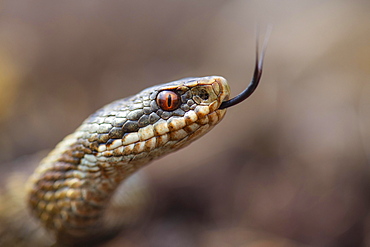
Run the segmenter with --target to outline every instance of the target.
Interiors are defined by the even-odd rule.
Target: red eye
[[[161,91],[157,96],[156,102],[161,109],[165,111],[172,111],[178,108],[180,104],[180,97],[175,92],[171,91]]]

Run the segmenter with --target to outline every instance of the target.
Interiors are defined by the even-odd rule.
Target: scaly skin
[[[28,206],[32,214],[46,231],[59,243],[66,244],[78,244],[85,243],[102,236],[117,228],[125,220],[112,222],[110,213],[112,202],[116,200],[113,194],[121,194],[116,190],[124,180],[154,159],[180,149],[205,134],[223,118],[227,109],[218,109],[222,102],[228,99],[230,94],[229,86],[224,78],[217,76],[197,78],[188,78],[148,88],[134,96],[116,101],[102,108],[85,120],[77,130],[62,141],[56,147],[39,165],[27,183],[27,198]],[[177,108],[169,111],[161,109],[156,100],[159,92],[168,90],[174,92],[180,97],[180,102]]]

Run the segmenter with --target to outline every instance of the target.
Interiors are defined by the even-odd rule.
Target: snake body
[[[107,219],[113,196],[120,184],[131,175],[154,159],[184,147],[205,134],[223,118],[227,109],[219,109],[220,105],[230,97],[230,90],[225,78],[218,76],[197,78],[187,78],[163,84],[148,88],[133,96],[119,100],[107,105],[87,118],[77,130],[60,142],[40,164],[30,178],[26,185],[27,204],[33,216],[41,225],[58,243],[69,244],[75,244],[84,243],[105,232],[109,232],[115,226]]]

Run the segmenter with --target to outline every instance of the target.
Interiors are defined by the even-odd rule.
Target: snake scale
[[[253,79],[245,90],[235,98],[230,99],[230,89],[226,80],[221,76],[192,77],[150,87],[133,96],[115,101],[107,105],[88,117],[76,131],[63,139],[41,162],[26,183],[24,193],[20,198],[25,197],[25,208],[15,209],[23,220],[18,220],[19,224],[9,228],[18,228],[18,241],[31,243],[22,246],[32,246],[33,242],[42,245],[70,246],[90,243],[120,227],[121,220],[114,221],[111,213],[116,196],[121,190],[120,184],[152,160],[184,147],[205,134],[223,119],[228,107],[239,103],[251,95],[256,88],[261,77],[264,48],[259,59],[257,47],[256,62]],[[0,197],[4,202],[8,199],[4,195]]]

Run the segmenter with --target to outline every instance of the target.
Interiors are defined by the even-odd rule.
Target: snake
[[[208,132],[223,119],[227,109],[245,100],[255,91],[261,79],[264,49],[260,55],[257,47],[254,73],[251,81],[245,90],[235,97],[230,99],[230,88],[225,78],[220,76],[190,77],[150,87],[132,96],[117,100],[103,107],[91,115],[71,134],[67,136],[43,159],[29,178],[20,185],[24,187],[20,196],[16,197],[25,206],[20,208],[11,206],[18,218],[16,226],[9,223],[9,228],[17,228],[19,242],[29,242],[25,246],[51,246],[74,246],[92,243],[121,227],[123,220],[117,219],[114,212],[123,209],[116,206],[117,202],[128,197],[129,192],[135,190],[135,183],[129,188],[125,181],[132,180],[136,172],[153,160],[185,147]],[[4,203],[15,198],[1,196]],[[0,219],[1,223],[5,229],[8,222]]]

